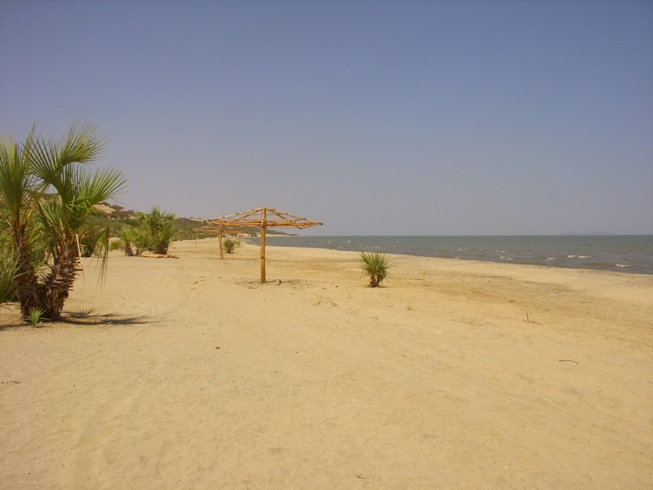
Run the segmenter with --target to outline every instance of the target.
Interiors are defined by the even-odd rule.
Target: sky
[[[653,2],[628,0],[561,1],[455,0],[137,1],[0,0],[0,133],[21,142],[33,124],[46,136],[61,137],[75,121],[96,124],[109,141],[100,165],[117,167],[129,182],[117,203],[130,210],[149,211],[153,204],[182,217],[212,218],[264,206],[324,222],[324,226],[300,232],[305,235],[536,235],[578,233],[653,234]]]

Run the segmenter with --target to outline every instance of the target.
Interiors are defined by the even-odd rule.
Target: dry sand
[[[258,248],[247,245],[220,261],[216,240],[176,243],[171,250],[179,259],[150,260],[112,255],[104,288],[97,287],[94,266],[85,261],[86,277],[78,282],[64,309],[69,321],[40,328],[19,325],[14,307],[0,310],[0,487],[8,489],[160,489],[271,488],[285,489],[428,488],[650,489],[653,485],[653,276],[397,256],[393,278],[384,289],[366,289],[354,252],[268,247],[268,284],[258,284]]]

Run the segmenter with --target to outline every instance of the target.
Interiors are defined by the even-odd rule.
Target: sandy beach
[[[94,263],[85,259],[85,274],[76,284],[63,312],[68,321],[36,328],[20,324],[14,305],[0,308],[0,487],[8,489],[216,489],[358,489],[506,488],[651,489],[653,479],[653,276],[402,256],[394,256],[394,277],[381,289],[366,288],[354,253],[312,249],[267,247],[267,284],[259,284],[258,248],[247,244],[221,261],[215,239],[174,243],[170,251],[179,259],[145,259],[112,254],[104,287],[98,286]]]

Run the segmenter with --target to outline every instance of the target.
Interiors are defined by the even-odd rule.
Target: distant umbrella
[[[261,283],[266,283],[265,257],[266,228],[295,228],[302,229],[324,224],[277,210],[273,208],[261,207],[239,213],[223,216],[209,221],[219,226],[221,231],[220,236],[220,243],[222,236],[222,228],[227,227],[233,228],[260,227],[260,231]]]

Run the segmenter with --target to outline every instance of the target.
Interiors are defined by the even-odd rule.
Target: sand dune
[[[247,245],[220,261],[216,239],[176,243],[171,250],[180,260],[146,260],[113,255],[105,286],[98,287],[91,261],[65,307],[67,322],[34,329],[19,325],[14,307],[0,309],[0,487],[16,489],[202,488],[393,489],[422,488],[650,488],[653,481],[653,276],[396,256],[394,277],[384,289],[366,289],[354,253],[268,246],[267,285],[258,284],[258,248]]]

